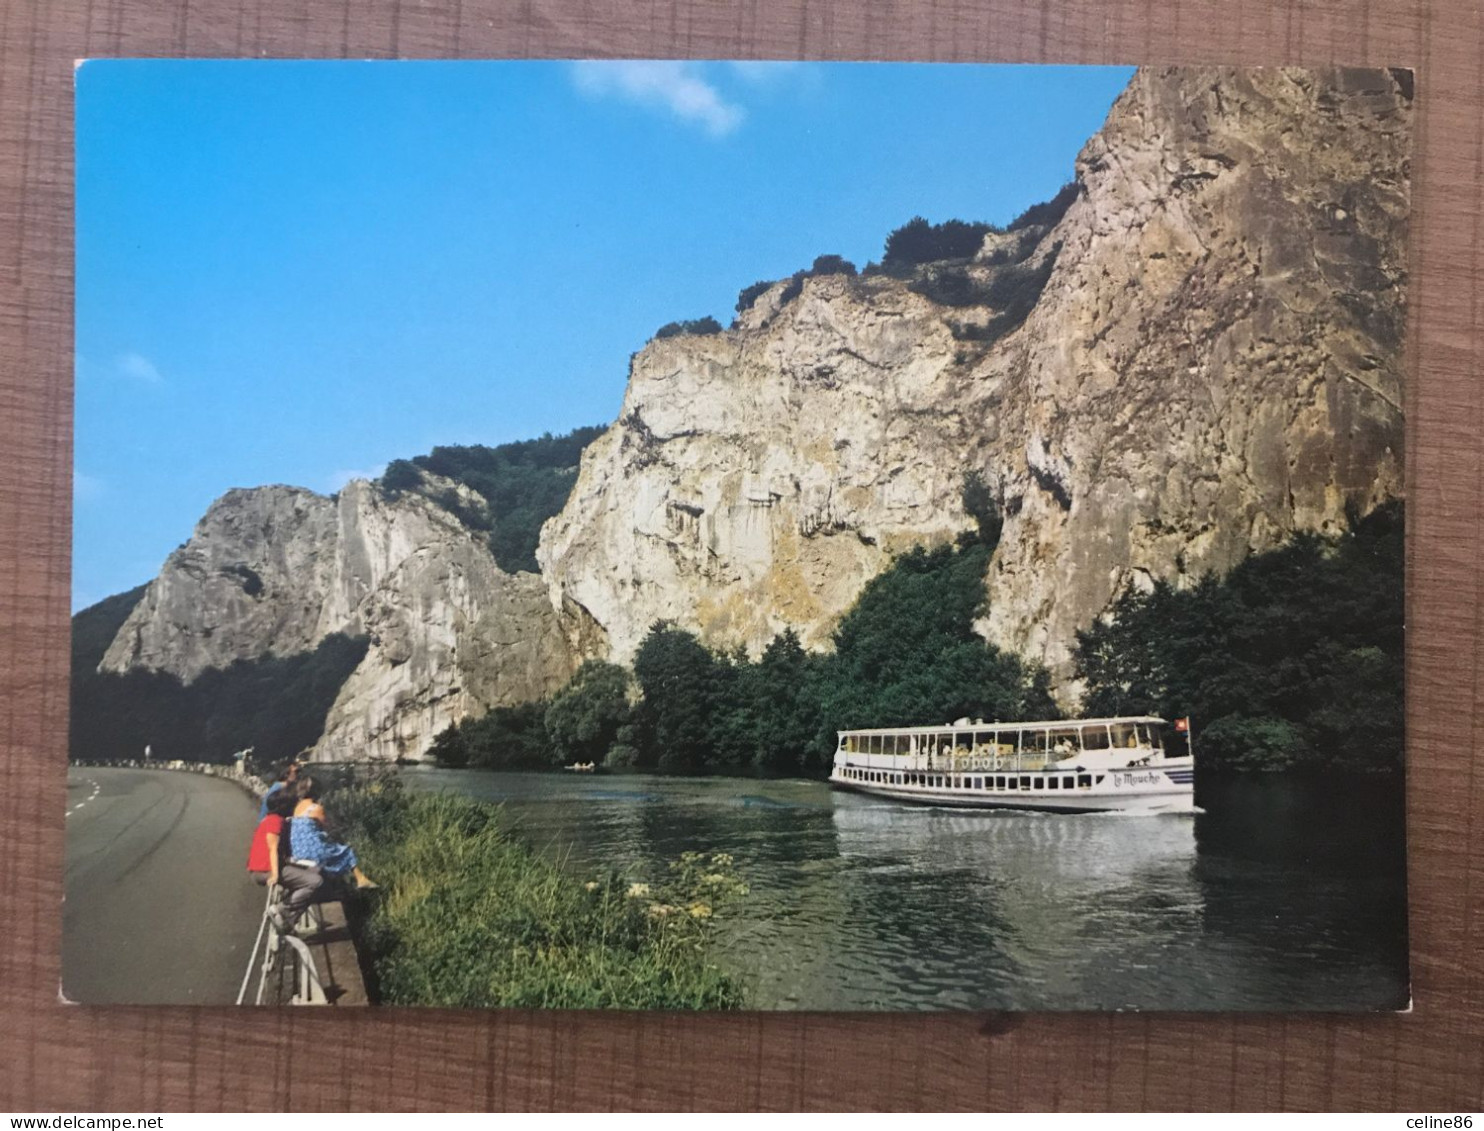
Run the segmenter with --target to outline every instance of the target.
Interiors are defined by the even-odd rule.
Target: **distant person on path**
[[[328,879],[343,879],[348,875],[353,877],[356,888],[373,888],[377,886],[360,871],[357,855],[349,846],[330,837],[324,827],[325,813],[320,801],[320,784],[311,776],[306,775],[297,782],[295,791],[299,799],[290,824],[290,856],[293,862],[304,865],[316,865]]]
[[[260,822],[268,816],[270,808],[269,801],[274,795],[287,786],[293,786],[298,778],[300,764],[296,761],[292,760],[282,766],[276,775],[275,780],[262,797],[258,818]]]

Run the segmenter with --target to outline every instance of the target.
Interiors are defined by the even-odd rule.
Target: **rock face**
[[[1001,502],[1006,522],[989,577],[990,610],[981,628],[994,643],[1051,666],[1065,700],[1076,701],[1069,656],[1076,635],[1129,586],[1220,571],[1298,531],[1340,528],[1348,505],[1363,511],[1402,492],[1402,356],[1411,77],[1377,70],[1171,70],[1141,70],[1077,161],[1077,197],[1051,227],[988,237],[975,263],[920,269],[913,279],[825,277],[806,280],[795,298],[777,284],[725,334],[656,340],[635,358],[620,421],[588,449],[568,507],[545,527],[538,556],[555,601],[576,602],[606,631],[614,659],[627,660],[654,619],[672,618],[718,645],[757,648],[787,624],[818,647],[861,588],[903,546],[946,539],[971,525],[960,500],[965,473],[979,472]],[[1022,322],[1006,316],[1029,279],[1044,285]]]
[[[966,475],[976,472],[999,502],[1005,525],[989,574],[984,634],[997,645],[1048,665],[1068,707],[1078,698],[1070,660],[1076,636],[1129,587],[1219,572],[1301,530],[1331,530],[1402,491],[1402,363],[1411,77],[1380,70],[1141,70],[1077,160],[1077,189],[1007,233],[991,233],[973,258],[918,266],[899,277],[828,275],[774,284],[725,333],[657,339],[635,357],[619,421],[587,449],[567,507],[545,525],[537,555],[544,576],[504,573],[455,511],[487,515],[481,498],[443,479],[389,500],[373,485],[353,482],[335,500],[284,486],[232,492],[217,502],[155,581],[109,647],[101,669],[158,668],[187,679],[236,659],[307,651],[332,632],[369,636],[371,647],[332,707],[318,755],[336,758],[419,756],[448,722],[555,691],[587,655],[628,662],[653,621],[668,617],[718,646],[758,649],[787,625],[818,649],[869,580],[909,545],[947,541],[974,525],[962,502]]]
[[[417,758],[447,724],[485,709],[549,695],[571,675],[573,660],[544,584],[534,574],[506,574],[497,567],[485,543],[449,512],[417,492],[388,500],[375,485],[356,480],[333,499],[288,486],[231,491],[212,505],[187,544],[174,552],[109,647],[100,670],[119,672],[138,667],[167,671],[188,682],[207,669],[268,654],[284,656],[312,649],[331,632],[370,638],[369,649],[330,711],[315,757],[330,760]],[[455,491],[464,507],[484,506],[474,493],[428,476],[429,493]]]

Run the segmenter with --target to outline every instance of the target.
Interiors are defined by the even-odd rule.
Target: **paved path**
[[[63,948],[63,988],[68,1000],[90,1004],[231,1004],[236,994],[261,915],[264,892],[245,875],[246,854],[257,812],[250,796],[234,783],[196,773],[76,766],[69,771]]]

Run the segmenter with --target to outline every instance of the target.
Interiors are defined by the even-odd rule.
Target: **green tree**
[[[773,773],[816,773],[829,762],[822,760],[814,742],[818,724],[818,670],[822,662],[806,653],[795,630],[787,628],[770,642],[756,667],[753,685],[755,730],[754,747],[755,764],[762,770]]]
[[[1302,533],[1280,548],[1250,557],[1223,577],[1208,576],[1184,591],[1159,582],[1149,593],[1131,593],[1118,600],[1109,617],[1080,634],[1075,655],[1077,673],[1087,682],[1086,709],[1089,714],[1157,714],[1167,718],[1192,717],[1197,748],[1211,763],[1235,769],[1342,768],[1371,771],[1400,767],[1403,743],[1403,517],[1400,504],[1391,504],[1355,521],[1347,532],[1332,538]]]
[[[694,635],[664,620],[653,625],[635,655],[634,672],[644,695],[638,711],[643,735],[645,761],[664,771],[697,771],[709,763],[713,716],[718,705],[718,661]]]
[[[630,716],[630,675],[626,669],[605,661],[589,660],[584,663],[565,687],[553,697],[543,719],[555,762],[604,762]]]

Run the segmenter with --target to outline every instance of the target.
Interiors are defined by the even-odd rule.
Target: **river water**
[[[404,772],[409,786],[497,801],[527,838],[587,879],[615,869],[634,881],[661,878],[668,861],[689,850],[731,852],[752,892],[722,926],[721,962],[745,978],[756,1008],[813,1010],[946,1009],[1372,1010],[1404,1008],[1408,998],[1402,813],[1397,782],[1301,782],[1277,777],[1198,783],[1199,814],[1148,816],[999,813],[910,806],[831,789],[814,781],[481,772],[413,768]]]

